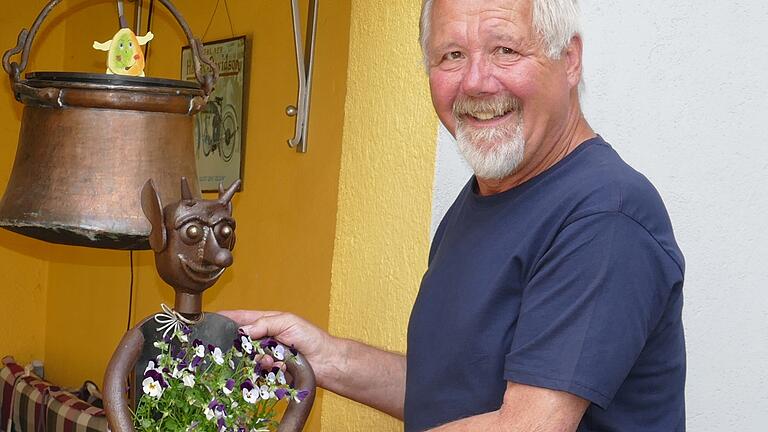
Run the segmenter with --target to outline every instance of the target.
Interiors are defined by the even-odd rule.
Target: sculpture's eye
[[[223,245],[227,244],[229,240],[232,236],[234,232],[234,227],[227,222],[219,222],[215,227],[215,231],[218,242]]]
[[[203,238],[204,234],[204,227],[197,223],[189,223],[186,227],[182,229],[182,237],[185,242],[189,244],[193,244],[199,242]]]

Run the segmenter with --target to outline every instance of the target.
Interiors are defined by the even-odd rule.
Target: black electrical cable
[[[129,251],[130,267],[130,275],[129,298],[128,311],[127,326],[126,331],[131,330],[132,318],[132,308],[133,298],[134,276],[134,271],[133,250]]]
[[[154,10],[155,0],[150,0],[147,16],[147,33],[151,31],[152,27],[152,21]],[[145,63],[148,63],[149,57],[150,47],[151,41],[145,45]]]

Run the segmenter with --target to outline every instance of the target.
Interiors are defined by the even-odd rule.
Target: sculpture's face
[[[144,70],[144,59],[143,52],[140,48],[140,44],[135,34],[129,29],[121,29],[114,37],[111,44],[108,60],[108,66],[110,70],[116,74],[125,75],[138,75]]]
[[[234,246],[235,234],[234,235],[235,223],[228,206],[217,201],[195,200],[184,200],[167,206],[164,211],[167,236],[167,247],[156,255],[156,267],[162,279],[177,290],[190,293],[200,293],[214,284],[226,268],[232,264],[233,260],[231,251]]]

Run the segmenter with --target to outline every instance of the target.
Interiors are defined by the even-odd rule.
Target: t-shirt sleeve
[[[634,220],[620,212],[605,212],[584,217],[572,222],[562,229],[549,249],[536,264],[524,289],[518,322],[510,349],[505,359],[504,377],[508,381],[569,392],[606,408],[627,376],[664,311],[671,289],[680,273],[675,263],[649,233]]]

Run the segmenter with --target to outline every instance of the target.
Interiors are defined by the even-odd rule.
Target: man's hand
[[[318,386],[325,388],[328,374],[327,367],[332,366],[334,350],[333,345],[334,338],[324,331],[295,315],[288,313],[272,311],[257,311],[236,310],[217,312],[231,319],[241,326],[242,330],[253,339],[260,339],[268,336],[276,339],[284,345],[297,349],[307,360],[315,372]]]
[[[367,405],[402,420],[405,389],[405,359],[402,355],[381,350],[355,341],[333,337],[325,331],[290,313],[270,311],[249,311],[240,310],[217,312],[237,322],[252,339],[273,337],[285,345],[293,347],[303,354],[314,370],[318,386]]]

